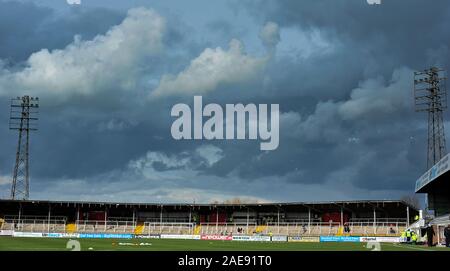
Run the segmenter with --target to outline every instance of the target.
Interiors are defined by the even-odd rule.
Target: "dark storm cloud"
[[[218,162],[216,167],[224,168],[224,163],[238,160],[237,167],[241,176],[250,180],[266,176],[284,176],[287,182],[310,184],[330,182],[340,182],[333,176],[337,174],[343,179],[352,182],[357,188],[376,190],[380,189],[411,190],[415,179],[423,170],[425,140],[423,136],[427,131],[417,128],[422,124],[416,120],[421,118],[414,113],[411,103],[411,71],[407,70],[397,79],[372,88],[368,86],[361,86],[359,90],[363,90],[359,98],[355,87],[350,95],[347,89],[342,89],[342,96],[351,96],[342,100],[328,101],[317,104],[315,111],[300,114],[293,112],[281,120],[281,132],[280,146],[277,150],[256,159],[257,153],[246,148],[237,149],[238,154]],[[291,96],[289,104],[302,108],[304,103],[300,92],[299,97]],[[412,142],[410,138],[418,138],[417,142]],[[397,98],[395,92],[402,93]],[[235,168],[228,164],[226,168]],[[226,152],[228,156],[234,153]],[[373,95],[383,98],[377,99]],[[283,110],[283,101],[280,106]]]
[[[99,73],[86,93],[79,93],[77,88],[68,87],[61,92],[45,92],[42,101],[40,131],[32,137],[32,161],[35,190],[44,196],[47,186],[52,192],[47,195],[55,196],[66,185],[72,188],[73,198],[82,193],[92,198],[96,195],[86,191],[86,186],[103,195],[116,194],[125,200],[127,191],[139,198],[146,188],[151,196],[192,200],[179,191],[188,188],[187,193],[208,194],[201,191],[220,191],[227,195],[246,193],[251,196],[295,200],[303,200],[297,195],[313,194],[315,200],[334,198],[341,189],[346,192],[344,199],[378,195],[397,196],[412,191],[415,179],[424,171],[426,132],[425,117],[414,113],[412,105],[412,71],[436,63],[448,68],[450,5],[445,1],[384,1],[380,6],[370,6],[364,1],[315,0],[311,1],[245,1],[244,6],[261,29],[270,20],[281,27],[281,46],[292,47],[291,51],[279,50],[264,63],[262,71],[251,80],[219,82],[216,87],[205,86],[204,103],[252,103],[281,104],[280,147],[273,152],[261,152],[257,141],[174,141],[170,134],[170,109],[176,103],[183,102],[192,105],[192,95],[181,95],[184,84],[174,94],[149,100],[147,96],[159,86],[163,75],[177,75],[188,69],[208,47],[210,52],[224,52],[213,56],[226,56],[228,47],[216,51],[216,40],[228,42],[237,36],[252,35],[257,39],[258,33],[243,33],[227,20],[211,20],[202,36],[206,41],[195,41],[195,31],[176,18],[168,17],[161,41],[163,49],[154,54],[146,54],[147,45],[130,52],[125,49],[117,57],[132,54],[132,62],[122,61],[128,68],[105,66],[106,71]],[[84,42],[105,33],[125,18],[125,13],[104,9],[74,9],[63,18],[50,9],[27,4],[0,2],[8,12],[0,17],[0,37],[7,41],[0,43],[0,58],[17,62],[27,60],[30,54],[44,48],[53,49],[66,47],[78,33]],[[0,135],[6,150],[0,153],[0,177],[10,172],[14,154],[15,134],[2,129]],[[36,27],[32,27],[14,17],[12,13],[30,17]],[[245,56],[252,60],[263,58],[251,52],[239,52],[239,57]],[[285,29],[294,29],[306,38],[302,40],[291,36]],[[145,28],[127,29],[129,35],[136,37]],[[0,108],[8,108],[8,99],[4,96],[0,101]],[[103,80],[102,75],[114,73],[114,80]],[[89,52],[74,52],[92,61]],[[7,113],[0,114],[0,121],[7,124]],[[75,68],[90,68],[89,61]],[[198,82],[200,78],[194,77],[184,83]],[[377,191],[390,191],[385,194],[372,194]],[[202,148],[206,143],[215,146]],[[17,27],[3,27],[6,23]],[[29,39],[23,44],[17,41]]]
[[[433,1],[431,5],[428,1],[418,0],[398,0],[386,1],[381,5],[369,5],[364,1],[336,1],[330,0],[308,1],[283,0],[281,1],[245,1],[249,12],[262,21],[273,20],[283,26],[293,26],[305,29],[321,29],[329,35],[344,41],[348,52],[354,51],[348,45],[364,47],[369,56],[380,57],[384,65],[379,69],[384,70],[400,65],[416,67],[422,67],[431,63],[425,63],[431,51],[439,51],[448,46],[450,39],[448,32],[448,26],[450,22],[450,8],[448,2],[444,0]]]
[[[224,19],[218,19],[211,22],[206,25],[206,29],[209,31],[211,35],[217,38],[223,42],[228,42],[230,37],[241,37],[247,35],[245,34],[250,34],[247,32],[249,31],[242,28],[237,27],[230,22]]]
[[[64,47],[73,41],[75,35],[79,35],[83,39],[91,39],[100,33],[103,33],[112,26],[120,22],[123,18],[124,14],[120,12],[102,8],[88,9],[81,7],[75,7],[61,14],[48,7],[38,6],[31,2],[0,1],[0,59],[5,60],[13,64],[26,60],[30,54],[44,48],[51,50]]]
[[[61,178],[83,178],[118,169],[123,169],[130,160],[137,159],[149,150],[170,153],[180,151],[170,140],[170,107],[174,104],[171,99],[151,104],[146,103],[146,97],[149,87],[148,82],[166,72],[180,69],[182,63],[189,62],[203,47],[185,35],[183,25],[175,19],[167,24],[162,40],[166,49],[161,54],[139,57],[132,68],[136,68],[136,73],[125,73],[117,72],[117,76],[136,81],[136,86],[125,91],[115,82],[106,81],[104,85],[100,84],[101,78],[95,78],[95,86],[88,90],[92,93],[77,93],[77,89],[57,89],[52,93],[44,89],[36,89],[41,95],[40,131],[32,135],[32,141],[40,144],[31,144],[33,171],[33,177],[57,182]],[[123,18],[111,25],[110,15],[118,13],[108,10],[90,9],[82,10],[74,9],[72,15],[46,25],[44,30],[48,32],[58,25],[61,31],[67,28],[76,34],[83,33],[81,41],[92,40],[94,36],[103,35],[115,25],[121,24]],[[0,175],[11,172],[8,161],[12,161],[15,147],[12,143],[7,152],[2,153]],[[2,137],[9,139],[4,142],[15,142],[15,133],[3,130]],[[81,57],[89,57],[90,51],[76,50]],[[93,31],[103,25],[110,25],[100,32]],[[19,95],[24,95],[20,89],[9,92]],[[5,96],[1,101],[8,108],[8,100]],[[7,123],[7,114],[2,114],[3,123]],[[152,44],[143,44],[143,50],[153,46]],[[65,33],[54,32],[56,36],[64,37]],[[101,71],[108,77],[109,71]],[[72,37],[65,46],[74,41]],[[89,68],[84,65],[76,68]],[[89,31],[96,35],[88,35]],[[121,69],[119,64],[115,69]],[[91,27],[90,23],[98,26]],[[49,54],[56,55],[56,51]],[[42,48],[34,48],[38,51]],[[133,52],[139,53],[137,49]]]
[[[106,111],[113,115],[119,108],[117,101],[111,101],[111,96],[96,97],[89,99],[81,97],[72,97],[67,104],[55,103],[55,98],[51,95],[47,95],[46,99],[41,99],[41,109],[40,131],[32,134],[31,140],[42,144],[31,144],[31,151],[40,154],[32,157],[31,162],[35,167],[37,178],[52,178],[64,176],[76,177],[123,165],[121,160],[117,161],[113,159],[107,163],[108,155],[129,158],[128,154],[134,148],[119,148],[105,148],[106,144],[114,145],[111,141],[123,142],[122,136],[116,134],[100,133],[96,130],[101,122],[106,122],[112,119],[104,117]],[[81,40],[89,40],[100,34],[104,34],[109,29],[123,20],[125,13],[99,8],[94,9],[74,8],[62,15],[49,8],[37,6],[31,3],[0,2],[0,26],[2,30],[0,34],[0,58],[12,64],[23,61],[29,57],[31,53],[37,52],[44,48],[50,50],[64,47],[73,42],[75,34],[79,36]],[[6,125],[0,134],[3,142],[10,142],[1,154],[0,174],[6,175],[11,172],[13,156],[15,152],[16,131],[7,131]],[[8,97],[2,97],[1,102],[2,106],[5,110],[0,114],[2,123],[7,124],[9,115],[8,107],[9,103]],[[29,94],[34,95],[27,90],[22,89],[9,89],[11,96]],[[100,140],[90,137],[94,133]],[[124,120],[129,120],[133,117],[125,116]],[[93,157],[88,163],[85,157]],[[99,112],[103,112],[103,120]],[[77,170],[79,166],[84,172]]]
[[[275,63],[271,70],[272,80],[263,94],[279,100],[286,96],[286,100],[281,102],[281,109],[298,111],[307,116],[318,101],[331,100],[336,103],[348,100],[351,92],[360,82],[370,78],[381,77],[388,81],[394,70],[405,66],[414,69],[420,69],[432,64],[440,64],[447,68],[447,46],[449,42],[445,27],[448,23],[449,6],[444,0],[430,6],[424,1],[393,1],[379,7],[370,7],[361,2],[317,1],[312,2],[298,1],[276,1],[269,4],[259,2],[254,5],[250,4],[249,11],[262,21],[273,20],[285,26],[294,26],[302,30],[319,29],[329,40],[343,43],[336,50],[323,56],[304,60],[284,59]],[[216,168],[235,168],[230,165],[240,157],[237,167],[241,175],[250,179],[266,175],[282,175],[290,172],[288,181],[306,183],[318,183],[328,181],[330,173],[352,166],[356,172],[345,177],[358,187],[366,189],[396,189],[400,191],[411,190],[414,181],[424,169],[424,128],[421,117],[413,112],[411,96],[403,96],[404,101],[411,104],[399,110],[385,114],[388,108],[380,108],[380,111],[362,115],[351,121],[336,120],[321,128],[323,134],[329,134],[328,138],[319,137],[316,142],[304,142],[300,136],[295,139],[283,139],[280,148],[271,154],[256,161],[252,160],[256,155],[249,154],[247,148],[232,158],[232,152],[226,152],[231,156],[217,164]],[[390,91],[411,94],[412,71],[410,75],[401,79],[410,82]],[[341,133],[341,142],[326,142]],[[332,126],[337,122],[342,122],[338,128]],[[434,14],[433,18],[428,18],[425,14]],[[288,134],[292,131],[281,130]],[[228,166],[220,165],[227,162]],[[331,132],[336,129],[337,134]]]

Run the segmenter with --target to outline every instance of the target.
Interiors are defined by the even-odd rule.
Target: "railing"
[[[310,220],[306,218],[307,219],[284,219],[283,222],[288,223],[307,224],[310,223],[317,223],[321,222],[320,219],[310,219]],[[276,221],[271,221],[271,223],[276,223]]]
[[[30,224],[39,223],[43,222],[53,224],[65,224],[66,222],[65,220],[55,219],[51,218],[49,219],[9,219],[5,219],[5,222],[13,224]]]
[[[189,223],[189,219],[188,217],[184,217],[172,218],[163,217],[163,222],[172,223]],[[134,218],[135,221],[148,222],[153,222],[158,223],[162,222],[160,217],[138,217],[138,216]],[[133,221],[133,217],[108,217],[109,222],[110,221]],[[191,218],[191,222],[193,222],[193,218]]]
[[[346,223],[350,229],[350,233],[357,232],[366,235],[377,234],[390,235],[394,235],[396,236],[401,234],[399,233],[406,228],[407,224],[406,222],[402,222],[388,221],[382,222],[378,221],[374,222],[364,221],[358,222],[352,222]]]
[[[200,233],[203,234],[219,234],[226,235],[230,234],[237,235],[245,235],[252,234],[256,231],[258,226],[257,223],[250,223],[249,221],[248,225],[246,222],[240,223],[216,223],[212,222],[210,223],[202,223],[198,226],[200,226]]]
[[[389,235],[398,236],[406,227],[406,222],[384,221],[386,222],[349,222],[342,225],[336,222],[331,223],[329,222],[312,222],[308,224],[280,222],[272,223],[268,223],[264,233],[282,234],[293,235],[334,235],[338,234],[351,235]]]
[[[265,233],[292,235],[336,235],[341,225],[340,223],[334,222],[318,222],[302,223],[280,222],[276,222],[274,223],[268,223]]]
[[[76,232],[85,233],[128,233],[151,234],[195,234],[214,234],[227,234],[240,235],[263,234],[276,234],[296,236],[308,235],[311,236],[344,234],[345,235],[385,235],[398,236],[406,227],[406,222],[394,222],[390,221],[382,222],[370,222],[366,221],[354,222],[348,222],[344,226],[339,223],[322,222],[300,223],[280,222],[268,223],[265,225],[259,225],[255,223],[203,223],[198,225],[194,223],[154,222],[118,221],[105,220],[99,221],[86,220],[74,222],[76,228]],[[48,219],[25,219],[17,220],[6,219],[2,226],[2,230],[8,230],[38,232],[66,232],[66,221],[50,218],[50,224]],[[349,231],[344,231],[344,229],[349,229]]]
[[[163,217],[163,219],[162,219],[164,223],[189,223],[189,218],[168,218]],[[161,223],[161,219],[159,216],[158,218],[154,217],[148,218],[150,217],[144,218],[146,217],[139,217],[139,220],[145,222]],[[191,218],[191,222],[193,222],[193,218]]]
[[[164,223],[156,222],[144,222],[144,228],[143,233],[150,234],[165,234],[169,233],[174,234],[194,234],[195,223],[180,223],[162,222]]]
[[[99,220],[83,220],[81,221],[77,221],[73,224],[75,224],[78,232],[85,232],[89,233],[96,232],[103,232],[124,233],[133,232],[136,226],[136,221],[121,221]]]
[[[22,231],[33,232],[65,232],[65,228],[66,222],[62,220],[52,219],[48,220],[48,219],[43,220],[33,219],[22,219],[18,220],[10,219],[6,219],[2,226],[3,231],[4,230]]]
[[[133,218],[131,217],[112,217],[108,216],[108,220],[111,221],[133,221]]]
[[[25,220],[47,220],[50,218],[47,216],[33,216],[25,215],[21,216],[15,215],[5,215],[3,220],[12,221]],[[63,221],[67,221],[67,217],[65,216],[50,216],[51,221],[52,220]]]
[[[408,219],[404,218],[377,218],[376,217],[375,222],[383,222],[387,223],[388,222],[395,223],[399,222],[400,223],[406,223]],[[372,222],[372,223],[374,222],[374,218],[352,218],[348,221],[351,222]]]

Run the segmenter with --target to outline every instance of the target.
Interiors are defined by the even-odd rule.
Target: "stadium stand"
[[[419,178],[416,182],[416,193],[427,194],[427,212],[425,216],[414,223],[411,227],[414,231],[421,233],[422,231],[426,232],[427,227],[432,227],[435,234],[432,244],[445,244],[445,239],[443,234],[444,228],[450,225],[450,180],[449,182],[450,174],[450,154],[447,154]]]
[[[397,236],[413,222],[411,218],[418,214],[418,210],[401,201],[358,201],[336,202],[258,204],[148,204],[94,202],[27,201],[0,200],[0,216],[3,220],[0,229],[28,232],[57,233],[122,233],[142,235],[161,234],[245,235],[265,235],[312,236],[327,235],[336,236],[340,235],[369,236]]]

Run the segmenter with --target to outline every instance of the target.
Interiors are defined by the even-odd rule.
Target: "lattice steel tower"
[[[39,99],[37,98],[26,96],[18,97],[11,100],[10,117],[9,128],[12,130],[18,130],[18,141],[15,164],[13,174],[13,178],[11,192],[11,198],[16,199],[25,200],[29,198],[29,135],[30,131],[37,130],[37,117],[39,105]]]
[[[427,170],[435,164],[446,154],[446,144],[443,119],[443,112],[447,107],[447,95],[445,83],[445,70],[434,67],[430,68],[430,69],[414,73],[414,85],[415,107],[416,111],[428,112],[428,139],[427,162]]]

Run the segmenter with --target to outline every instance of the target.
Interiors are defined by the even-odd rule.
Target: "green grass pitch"
[[[80,242],[81,251],[369,251],[373,248],[367,248],[367,243],[297,243],[257,242],[223,241],[185,240],[159,239],[73,239]],[[0,237],[0,250],[7,251],[68,251],[71,249],[66,248],[69,239],[61,238],[36,238]],[[439,250],[450,251],[450,248],[429,248],[424,246],[399,244],[381,243],[380,251],[434,251]]]

